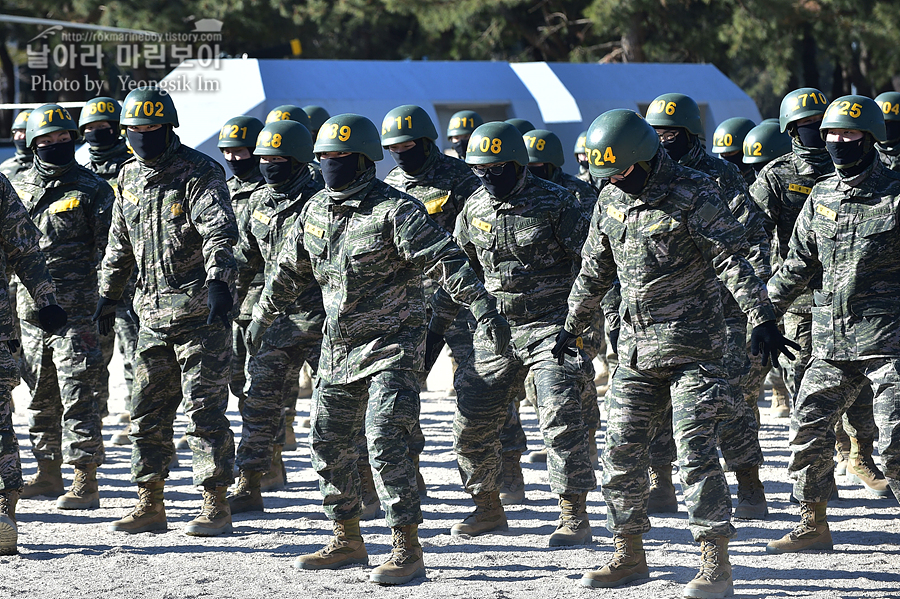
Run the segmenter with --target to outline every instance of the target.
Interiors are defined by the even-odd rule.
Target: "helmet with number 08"
[[[78,126],[82,134],[85,126],[91,123],[104,121],[118,124],[121,114],[121,107],[118,101],[110,97],[97,97],[88,101],[81,110]]]
[[[713,135],[713,143],[712,152],[718,154],[726,154],[741,151],[744,139],[749,131],[755,127],[755,123],[749,119],[741,117],[733,117],[725,120],[718,125]]]
[[[790,136],[780,130],[778,122],[764,122],[749,131],[743,141],[743,163],[750,164],[768,163],[781,156],[791,152],[792,145]]]
[[[267,124],[261,131],[256,140],[256,146],[253,154],[259,156],[280,156],[293,158],[302,163],[308,163],[314,160],[312,139],[306,127],[292,120],[281,120]]]
[[[129,93],[123,102],[120,125],[124,127],[163,124],[171,124],[174,128],[179,126],[177,113],[172,98],[167,91],[156,86],[138,87]]]
[[[524,134],[523,139],[525,143],[529,159],[529,164],[540,163],[550,164],[558,168],[562,167],[565,161],[565,157],[560,139],[556,134],[548,130],[540,129],[535,129]]]
[[[882,110],[874,100],[865,96],[855,95],[847,95],[836,99],[828,106],[819,128],[824,140],[828,129],[846,129],[857,130],[870,133],[878,141],[886,141],[886,135],[885,121]]]
[[[459,137],[469,135],[478,127],[484,123],[483,118],[476,112],[469,110],[464,110],[454,113],[451,117],[448,125],[447,134],[447,138],[454,137]]]
[[[32,147],[36,138],[51,133],[59,131],[71,131],[73,141],[79,139],[79,130],[67,109],[57,104],[45,104],[34,109],[29,116],[26,126],[26,146]]]
[[[348,113],[334,116],[325,121],[319,131],[314,147],[315,154],[320,154],[328,152],[339,152],[360,153],[374,162],[382,160],[384,155],[378,128],[366,117],[355,114]]]
[[[667,128],[684,128],[691,134],[699,136],[703,135],[703,129],[699,107],[691,97],[678,93],[667,93],[659,96],[649,105],[646,114],[646,120],[652,127]]]
[[[385,147],[424,138],[435,141],[439,135],[428,113],[421,107],[414,105],[403,105],[393,109],[386,114],[382,122],[381,131],[381,145]]]
[[[785,132],[790,124],[812,116],[824,115],[828,102],[826,97],[819,89],[808,87],[798,89],[788,93],[782,100],[779,112],[779,122],[781,131]]]
[[[524,167],[528,165],[528,154],[522,134],[516,127],[506,122],[490,122],[481,125],[473,131],[467,146],[465,161],[469,165],[492,164],[507,162],[514,162]]]
[[[607,178],[624,172],[633,165],[642,161],[647,162],[653,159],[659,147],[659,136],[651,125],[637,113],[627,109],[615,109],[603,113],[594,120],[588,130],[586,142],[586,151],[591,175],[600,178]]]
[[[248,116],[238,116],[230,119],[224,124],[219,133],[217,145],[218,148],[234,148],[245,147],[252,148],[256,146],[256,141],[259,134],[263,128],[263,123],[254,117]]]

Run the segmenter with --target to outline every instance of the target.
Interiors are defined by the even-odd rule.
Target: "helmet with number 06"
[[[653,159],[659,147],[659,136],[651,125],[637,113],[627,109],[614,109],[600,115],[592,123],[588,130],[586,142],[586,151],[591,175],[600,178],[606,178],[622,173],[636,163]]]
[[[528,154],[522,134],[515,126],[505,122],[490,122],[481,125],[473,131],[467,146],[465,161],[469,165],[492,164],[507,162],[514,162],[524,167],[528,165]]]
[[[875,97],[874,101],[878,104],[882,111],[883,117],[886,122],[891,121],[900,121],[900,92],[891,91],[882,93]]]
[[[483,118],[476,112],[469,110],[465,110],[454,113],[451,117],[448,126],[447,133],[447,137],[460,137],[469,135],[478,127],[484,123]]]
[[[57,104],[45,104],[34,109],[29,116],[26,126],[26,145],[31,148],[36,138],[47,134],[59,131],[70,131],[74,140],[79,139],[79,130],[67,109]]]
[[[421,107],[414,105],[403,105],[393,109],[386,114],[381,124],[381,143],[383,147],[407,142],[422,138],[426,138],[434,142],[438,138],[438,133],[428,113]]]
[[[256,140],[256,146],[253,154],[259,156],[280,156],[293,158],[302,163],[308,163],[314,161],[313,146],[311,136],[305,126],[292,120],[281,120],[267,124],[261,131]]]
[[[85,104],[81,111],[78,125],[81,132],[83,132],[85,126],[91,123],[104,121],[112,123],[118,123],[121,115],[121,107],[118,101],[110,97],[98,97],[90,100]]]
[[[535,129],[524,134],[523,139],[526,145],[529,159],[529,164],[538,163],[543,163],[550,164],[558,168],[562,167],[565,161],[565,157],[560,139],[556,134],[548,130],[540,129]]]
[[[120,123],[122,127],[163,124],[171,124],[174,128],[179,126],[177,113],[172,98],[167,91],[156,86],[138,87],[129,93],[124,100]]]
[[[334,116],[325,121],[319,131],[314,147],[315,154],[320,154],[328,152],[346,152],[362,154],[374,162],[382,160],[384,155],[378,128],[368,118],[355,114],[348,113]]]
[[[686,95],[678,93],[667,93],[659,96],[647,107],[646,120],[652,127],[669,128],[683,128],[693,135],[703,135],[703,129],[700,111],[696,101]]]
[[[741,151],[742,147],[743,141],[749,131],[754,128],[755,124],[752,120],[741,117],[728,118],[717,126],[713,136],[713,143],[712,152],[718,154],[726,154]]]
[[[819,128],[823,139],[829,129],[849,129],[862,131],[870,133],[877,141],[886,141],[886,130],[884,117],[881,108],[869,97],[857,95],[847,95],[834,100],[827,108]]]
[[[267,124],[281,120],[290,120],[301,123],[305,126],[309,127],[309,115],[299,106],[286,104],[275,107],[268,113],[265,119],[265,124]]]
[[[743,141],[743,163],[748,164],[768,163],[777,158],[791,152],[792,144],[790,136],[780,130],[778,122],[764,122],[749,131]]]
[[[828,105],[827,97],[819,90],[815,88],[808,87],[798,89],[788,93],[782,100],[779,112],[779,124],[782,132],[786,131],[790,124],[812,116],[823,115]]]
[[[245,147],[252,148],[256,146],[256,141],[259,134],[263,127],[263,123],[254,117],[248,116],[238,116],[230,119],[224,124],[219,133],[217,145],[218,148]]]

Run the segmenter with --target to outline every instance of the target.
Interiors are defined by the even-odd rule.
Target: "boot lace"
[[[205,489],[203,493],[204,499],[200,514],[201,517],[206,516],[207,519],[214,520],[225,514],[220,508],[218,498],[216,493]]]
[[[80,468],[75,468],[75,472],[73,484],[70,493],[76,496],[83,496],[87,494],[88,472]]]
[[[736,476],[738,483],[738,491],[737,491],[739,503],[746,502],[753,503],[756,495],[757,495],[757,487],[750,471],[740,470],[736,472]]]
[[[10,511],[9,507],[10,503],[8,495],[5,493],[0,493],[0,515],[8,516],[10,515]]]
[[[853,467],[857,474],[862,478],[867,478],[877,480],[884,479],[884,475],[876,465],[872,456],[870,455],[864,455],[857,459]]]
[[[608,565],[610,569],[630,566],[635,557],[631,550],[630,545],[626,537],[616,535],[613,540],[614,546],[614,553]]]
[[[398,565],[404,564],[410,557],[410,553],[408,545],[408,537],[401,529],[397,528],[392,530],[392,550],[391,555],[388,561]]]
[[[561,512],[559,528],[566,528],[573,532],[577,531],[583,522],[582,515],[584,511],[584,507],[578,498],[573,499],[560,499],[559,503]]]
[[[702,578],[710,582],[715,582],[724,577],[727,573],[719,568],[720,564],[719,547],[716,542],[708,540],[703,540],[701,548],[701,563],[700,570],[695,578]]]
[[[139,518],[149,513],[151,513],[153,491],[149,488],[145,487],[138,487],[138,501],[131,515],[134,518]]]
[[[817,532],[816,523],[815,510],[806,503],[801,503],[800,508],[801,521],[790,534],[790,537],[793,541],[799,539],[808,534],[813,534]]]
[[[657,488],[661,486],[660,475],[656,469],[651,467],[649,470],[650,484],[651,489]]]

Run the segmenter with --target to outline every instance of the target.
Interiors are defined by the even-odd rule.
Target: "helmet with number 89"
[[[685,128],[691,135],[703,136],[703,130],[700,111],[696,102],[689,96],[678,93],[667,93],[659,96],[647,107],[646,120],[652,127],[669,128]]]
[[[775,122],[764,122],[749,131],[743,141],[743,163],[748,164],[754,164],[767,163],[781,156],[791,152],[791,139],[788,134],[781,132],[779,124]]]
[[[718,154],[728,154],[732,152],[739,152],[742,148],[743,141],[749,131],[754,128],[755,124],[752,120],[741,117],[728,118],[717,126],[713,136],[713,143],[712,152]]]
[[[260,132],[263,128],[263,123],[254,117],[248,116],[238,116],[230,119],[224,124],[219,133],[217,145],[218,148],[233,148],[246,147],[251,148],[255,147],[257,138]]]
[[[460,137],[469,135],[478,127],[484,123],[483,119],[477,112],[469,110],[464,110],[454,113],[451,117],[448,125],[447,134],[447,138],[454,137]]]
[[[261,131],[256,140],[256,146],[253,154],[259,156],[280,156],[293,158],[302,163],[308,163],[314,161],[313,146],[311,136],[305,126],[292,120],[280,120],[267,124]]]
[[[36,137],[59,131],[70,131],[73,140],[77,140],[79,136],[79,130],[69,112],[58,104],[45,104],[34,109],[29,116],[26,126],[26,146],[33,147]]]
[[[658,135],[651,125],[638,114],[628,109],[615,109],[603,113],[594,120],[588,130],[585,151],[587,155],[591,175],[600,178],[606,178],[622,173],[635,164],[642,161],[647,162],[653,159],[656,154],[660,144]]]
[[[120,123],[122,127],[163,124],[171,124],[174,128],[179,126],[177,113],[172,98],[167,91],[156,86],[138,87],[129,93],[124,100]]]
[[[121,107],[116,99],[109,97],[97,97],[88,101],[81,110],[78,126],[82,134],[85,126],[91,123],[104,121],[114,123],[113,128],[117,128],[121,113]]]
[[[341,152],[360,153],[374,162],[382,160],[384,155],[379,132],[374,123],[365,117],[357,114],[347,113],[332,117],[325,121],[319,131],[314,147],[315,155],[330,152]]]
[[[435,141],[439,135],[428,113],[421,107],[414,105],[402,105],[391,110],[384,117],[381,128],[381,145],[385,147],[424,138]]]
[[[528,165],[528,153],[522,135],[516,127],[506,122],[490,122],[481,125],[473,131],[467,146],[465,161],[468,165],[493,164],[507,162],[513,162],[524,167]]]
[[[524,134],[523,139],[526,145],[529,160],[529,164],[540,163],[550,164],[558,168],[562,167],[565,161],[565,157],[560,139],[556,134],[548,130],[540,129],[535,129]]]
[[[858,95],[847,95],[834,100],[828,107],[819,128],[824,140],[828,129],[846,129],[857,130],[870,133],[878,141],[886,141],[886,131],[884,117],[881,108],[870,98]]]
[[[826,97],[819,89],[808,87],[798,89],[788,93],[781,102],[779,113],[779,122],[781,131],[785,132],[790,124],[812,116],[824,115],[828,102]]]

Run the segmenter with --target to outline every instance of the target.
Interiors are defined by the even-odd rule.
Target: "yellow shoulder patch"
[[[72,210],[80,205],[80,200],[77,198],[68,198],[66,199],[58,200],[50,205],[49,212],[53,214]]]
[[[306,223],[304,227],[304,231],[309,233],[315,236],[320,238],[324,238],[325,230],[310,223]]]
[[[796,184],[789,184],[789,191],[798,192],[805,195],[810,195],[812,188]]]
[[[271,218],[267,215],[263,213],[258,210],[254,210],[251,217],[267,225],[270,223]]]
[[[481,220],[473,217],[472,221],[472,225],[481,230],[487,232],[491,232],[492,228],[491,224]]]
[[[831,220],[836,221],[837,213],[833,210],[827,207],[822,204],[817,204],[816,208],[816,212],[822,215]]]
[[[449,199],[449,194],[426,201],[424,204],[427,210],[428,214],[434,214],[442,212],[443,207]]]
[[[171,206],[171,212],[173,216],[179,216],[184,213],[183,209],[182,204],[178,203],[176,203]]]
[[[33,194],[27,192],[21,187],[14,184],[13,186],[19,197],[23,202],[29,201],[33,198]]]
[[[624,223],[625,217],[625,213],[619,210],[612,206],[608,206],[607,213],[609,216],[622,223]]]

